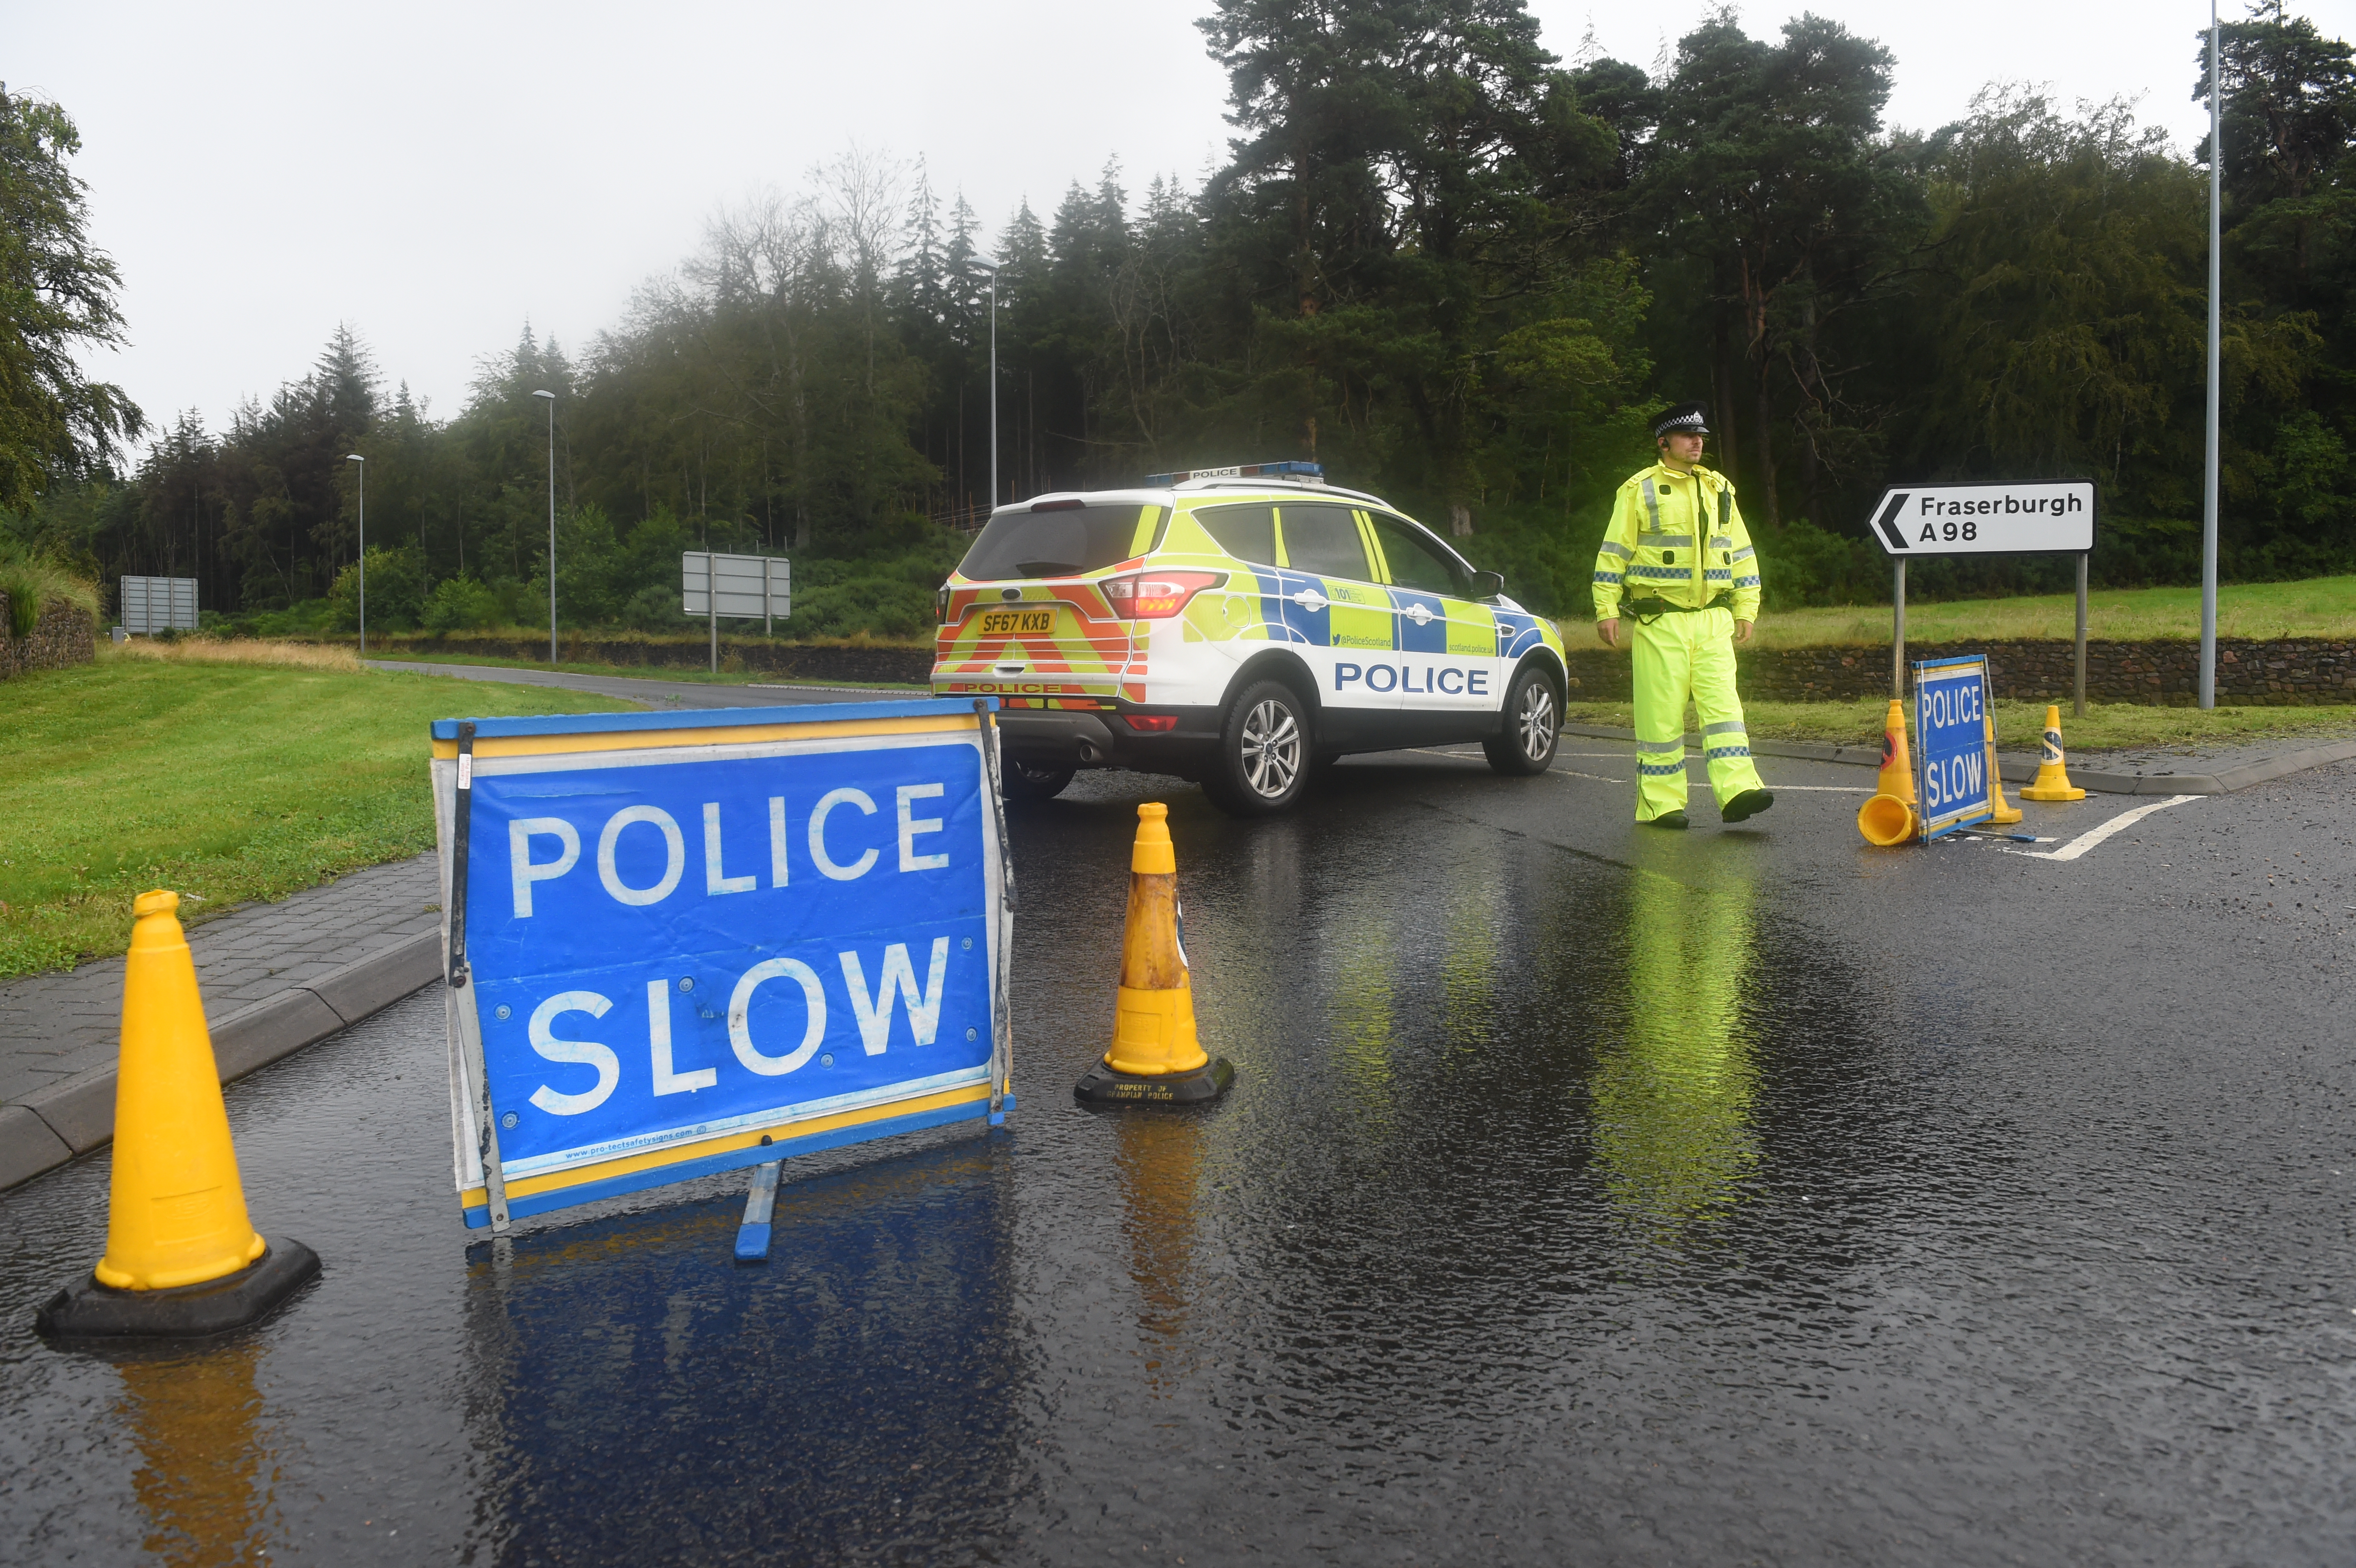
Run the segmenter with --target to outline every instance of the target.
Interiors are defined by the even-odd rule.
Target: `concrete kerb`
[[[440,977],[443,968],[440,934],[429,932],[412,936],[247,1007],[209,1025],[218,1070],[225,1083],[284,1058],[387,1007]],[[116,1072],[112,1064],[85,1072],[17,1103],[0,1106],[0,1191],[13,1188],[112,1140]]]
[[[2223,795],[2310,768],[2356,757],[2356,741],[2345,741],[2303,749],[2213,774],[2165,773],[2121,774],[2071,769],[2071,782],[2086,790],[2131,795]],[[1752,741],[1749,744],[1753,754],[1879,768],[1879,748]],[[1633,730],[1566,722],[1561,731],[1601,739],[1636,740]],[[2007,783],[2032,782],[2039,764],[2033,760],[1998,760],[1998,773]],[[1688,734],[1685,740],[1688,750],[1704,750],[1702,738]]]

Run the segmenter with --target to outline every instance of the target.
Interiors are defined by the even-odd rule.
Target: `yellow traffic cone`
[[[2072,784],[2066,771],[2066,759],[2062,741],[2058,705],[2049,705],[2043,735],[2043,754],[2037,778],[2019,792],[2021,799],[2043,802],[2071,802],[2083,799],[2087,792]]]
[[[1987,765],[1992,810],[1988,821],[1994,824],[2008,825],[2019,823],[2023,818],[2022,813],[2006,800],[2002,788],[1992,712],[1984,711],[1987,740]]]
[[[272,1248],[250,1223],[191,953],[177,916],[177,894],[158,890],[139,895],[126,970],[122,1041],[118,1068],[108,1239],[104,1254],[88,1282],[59,1292],[37,1314],[42,1331],[67,1337],[185,1336],[215,1333],[254,1320],[318,1271],[316,1255],[297,1241]]]
[[[1232,1083],[1233,1068],[1225,1059],[1212,1059],[1198,1042],[1183,934],[1183,914],[1176,889],[1174,848],[1167,827],[1167,805],[1151,802],[1138,806],[1140,823],[1133,847],[1114,1040],[1102,1059],[1076,1084],[1076,1096],[1087,1103],[1195,1103],[1215,1098]]]
[[[1875,795],[1860,806],[1856,822],[1866,841],[1878,847],[1894,847],[1917,837],[1921,830],[1903,705],[1893,698],[1886,712],[1881,761]]]
[[[1903,705],[1893,698],[1887,710],[1876,794],[1893,797],[1911,806],[1918,805]]]

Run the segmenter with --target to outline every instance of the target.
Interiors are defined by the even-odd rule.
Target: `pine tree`
[[[118,386],[87,379],[77,355],[126,341],[114,297],[122,281],[112,258],[89,244],[85,185],[66,167],[81,144],[72,120],[57,104],[9,92],[0,82],[0,507],[25,510],[53,478],[79,478],[103,470],[146,425],[145,416]]]

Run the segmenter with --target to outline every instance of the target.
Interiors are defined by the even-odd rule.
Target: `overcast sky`
[[[960,187],[994,230],[1025,195],[1044,218],[1074,176],[1088,182],[1116,155],[1134,196],[1157,171],[1196,181],[1225,152],[1224,85],[1194,24],[1208,0],[1029,0],[1016,6],[881,0],[860,4],[474,5],[120,5],[0,0],[0,80],[58,100],[80,124],[94,237],[120,263],[132,347],[92,361],[161,423],[191,408],[218,428],[238,401],[302,375],[340,320],[364,336],[388,379],[455,413],[479,355],[510,345],[526,321],[575,350],[618,318],[638,282],[678,264],[713,210],[771,186],[789,189],[851,142],[912,159],[923,153],[943,197]],[[1804,7],[1884,42],[1898,59],[1891,123],[1926,130],[1958,117],[1992,79],[2042,82],[2063,101],[2128,95],[2185,145],[2205,133],[2205,113],[2189,100],[2201,0],[1958,0],[1954,4],[1752,0],[1740,17],[1753,36],[1770,36]],[[1704,1],[1532,0],[1549,48],[1570,58],[1591,24],[1605,52],[1647,67],[1710,6]],[[2293,0],[2331,35],[2356,32],[2356,0]]]

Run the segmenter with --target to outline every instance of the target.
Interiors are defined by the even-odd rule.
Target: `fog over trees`
[[[8,471],[24,473],[0,531],[102,570],[198,576],[208,610],[288,627],[349,620],[358,452],[367,454],[371,625],[530,623],[546,599],[546,412],[534,389],[556,392],[559,598],[574,623],[677,627],[677,552],[706,544],[794,555],[798,634],[916,633],[989,495],[988,276],[978,257],[999,260],[1000,501],[1197,465],[1313,457],[1337,482],[1389,495],[1542,610],[1578,612],[1612,487],[1651,457],[1645,421],[1667,401],[1705,399],[1770,569],[1770,604],[1876,598],[1887,588],[1862,522],[1885,483],[1946,477],[2094,476],[2104,487],[2101,582],[2188,581],[2198,571],[2206,303],[2207,149],[2176,150],[2123,103],[2062,105],[2022,85],[1991,85],[1961,122],[1922,133],[1884,123],[1894,64],[1879,44],[1812,16],[1755,38],[1726,13],[1680,39],[1664,71],[1545,48],[1522,0],[1223,0],[1201,27],[1231,83],[1232,156],[1199,187],[1108,165],[989,225],[916,155],[851,148],[777,195],[716,214],[680,263],[593,342],[562,346],[530,330],[483,359],[463,410],[424,410],[376,367],[358,323],[340,329],[307,371],[212,431],[189,415],[158,421],[135,469],[115,467],[141,417],[113,389],[58,385],[50,423],[6,437]],[[2224,555],[2229,578],[2356,571],[2356,80],[2349,46],[2275,0],[2224,26]],[[1925,562],[1916,592],[1979,592],[2062,584],[2064,562]],[[10,258],[4,357],[41,336]],[[2208,96],[2205,35],[2185,37],[2185,78],[2153,91]],[[102,286],[84,330],[115,329]]]

